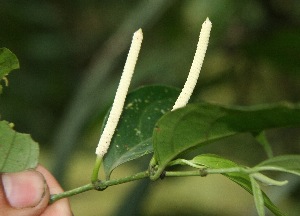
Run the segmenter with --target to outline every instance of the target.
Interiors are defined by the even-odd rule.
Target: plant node
[[[160,174],[159,178],[162,180],[166,177],[166,171],[165,170]]]
[[[108,186],[103,185],[101,180],[98,180],[93,183],[94,187],[95,190],[100,191],[104,191]]]
[[[207,169],[205,168],[201,169],[199,169],[200,176],[202,177],[206,177],[208,174]]]

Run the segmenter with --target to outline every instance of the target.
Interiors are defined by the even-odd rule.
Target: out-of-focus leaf
[[[17,172],[31,168],[35,168],[38,162],[39,150],[38,144],[34,141],[32,139],[30,136],[31,135],[19,133],[13,130],[8,122],[4,121],[0,121],[0,172]]]
[[[140,157],[153,152],[152,143],[152,136],[154,125],[160,117],[172,108],[180,92],[178,89],[162,86],[147,86],[138,89],[128,94],[125,103],[123,112],[107,153],[104,158],[104,166],[107,179],[113,170],[118,166],[126,162]]]
[[[244,132],[255,132],[262,131],[269,128],[286,127],[293,126],[295,127],[300,126],[300,106],[287,103],[283,103],[270,105],[264,105],[249,107],[225,107],[219,105],[204,103],[198,104],[190,104],[185,107],[166,114],[156,124],[153,134],[153,138],[154,156],[157,162],[157,169],[152,177],[153,180],[159,177],[169,162],[180,154],[192,148],[207,144],[217,140],[223,138]]]
[[[245,49],[247,50],[250,58],[262,59],[262,58],[266,59],[270,62],[275,65],[276,68],[280,68],[282,72],[283,72],[285,76],[288,74],[299,76],[298,72],[300,67],[300,62],[298,56],[298,51],[300,48],[300,43],[297,39],[300,35],[299,29],[295,28],[284,28],[279,31],[275,31],[267,37],[266,37],[259,41],[252,41],[246,45]]]

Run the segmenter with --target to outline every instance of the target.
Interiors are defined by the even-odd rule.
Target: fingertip
[[[1,197],[0,204],[1,208],[0,215],[4,215],[2,213],[7,216],[14,215],[14,216],[23,215],[31,216],[40,215],[45,209],[47,207],[50,196],[49,190],[44,177],[41,173],[34,170],[28,170],[23,172],[15,173],[7,173],[0,176],[1,183],[0,196]]]
[[[18,209],[24,208],[28,208],[37,206],[45,196],[47,187],[44,179],[41,173],[32,170],[18,173],[11,173],[2,175],[2,182],[4,189],[5,195],[11,207]]]
[[[64,198],[64,199],[59,200],[50,205],[43,213],[43,216],[51,216],[55,215],[60,216],[71,216],[73,215],[71,211],[70,205],[68,199]]]
[[[63,191],[62,187],[60,185],[52,174],[44,167],[40,165],[37,165],[39,166],[35,169],[43,175],[49,188],[50,194],[53,194],[62,193]]]
[[[55,202],[54,203],[49,205],[47,209],[43,212],[43,216],[50,216],[55,215],[60,216],[72,216],[72,214],[70,204],[68,199],[64,198]],[[42,173],[46,180],[50,193],[51,194],[55,194],[62,193],[63,191],[62,187],[60,185],[54,177],[47,169],[40,165],[39,165],[36,170],[41,173]],[[48,200],[48,202],[50,198],[49,196]]]

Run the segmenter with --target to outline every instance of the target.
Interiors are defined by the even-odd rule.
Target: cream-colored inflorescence
[[[142,30],[140,29],[134,33],[130,49],[128,55],[121,78],[116,94],[109,116],[106,124],[96,149],[96,153],[99,157],[103,157],[106,153],[108,149],[116,128],[123,109],[124,104],[130,83],[134,70],[138,56],[140,50],[143,37]],[[179,108],[184,107],[188,102],[194,89],[198,79],[201,68],[203,63],[209,40],[210,33],[212,25],[208,17],[203,24],[200,34],[195,55],[193,61],[187,80],[178,98],[173,107],[172,111]]]
[[[198,79],[200,72],[204,59],[208,44],[212,24],[208,18],[207,18],[203,24],[201,30],[197,47],[189,74],[186,82],[180,94],[173,107],[172,111],[179,108],[184,107],[188,102],[194,89]]]
[[[133,73],[135,68],[142,42],[143,36],[142,30],[140,29],[134,33],[131,45],[125,65],[116,94],[114,100],[108,119],[96,149],[96,153],[98,157],[103,157],[106,153],[108,149],[113,135],[116,128],[123,109],[124,104]]]

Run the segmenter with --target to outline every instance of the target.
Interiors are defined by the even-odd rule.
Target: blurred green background
[[[7,47],[15,53],[20,61],[21,69],[9,75],[9,86],[0,97],[0,111],[2,118],[15,123],[16,130],[32,134],[33,138],[41,144],[41,162],[55,174],[66,190],[88,183],[95,158],[94,152],[99,138],[99,133],[103,116],[113,99],[126,57],[132,35],[138,28],[143,28],[144,38],[131,89],[148,84],[165,84],[182,88],[190,67],[203,21],[209,17],[213,24],[209,47],[194,95],[196,101],[202,100],[232,105],[249,105],[282,101],[300,102],[300,1],[295,0],[237,1],[213,0],[214,1],[190,0],[181,1],[171,0],[112,1],[56,0],[40,1],[0,0],[0,47]],[[205,178],[168,179],[152,183],[144,181],[109,188],[103,192],[89,192],[70,198],[74,215],[252,215],[256,215],[252,197],[240,188],[221,176],[210,176]],[[266,158],[261,148],[250,135],[244,134],[208,146],[198,151],[221,154],[246,165],[252,165]],[[299,215],[300,187],[299,180],[288,175],[281,175],[277,178],[290,179],[290,184],[282,188],[266,188],[269,195],[288,215]],[[267,132],[267,136],[274,147],[275,154],[300,153],[300,129],[278,129]],[[113,177],[128,175],[140,169],[139,164],[148,162],[145,159],[138,163],[132,162],[117,169]]]

